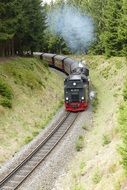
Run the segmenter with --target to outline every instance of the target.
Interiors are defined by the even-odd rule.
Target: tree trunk
[[[11,41],[11,55],[14,56],[15,55],[14,46],[14,37]]]

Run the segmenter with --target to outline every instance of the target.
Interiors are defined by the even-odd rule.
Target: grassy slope
[[[89,62],[90,66],[91,78],[92,82],[96,88],[98,95],[99,104],[93,118],[93,128],[89,130],[86,134],[86,141],[85,147],[82,151],[77,154],[70,167],[70,170],[67,176],[63,181],[64,189],[67,189],[67,185],[70,189],[77,190],[110,190],[119,190],[124,179],[124,175],[122,167],[120,164],[120,156],[117,150],[120,139],[117,126],[118,126],[117,121],[118,116],[117,115],[118,109],[122,101],[122,95],[123,83],[126,77],[127,71],[127,62],[125,58],[111,58],[107,60],[103,57],[99,56],[86,56],[88,57],[81,57]]]
[[[17,58],[4,64],[0,64],[0,79],[5,83],[10,86],[13,93],[12,104],[12,109],[6,108],[0,105],[0,164],[7,159],[17,151],[19,150],[22,145],[27,143],[39,133],[40,131],[47,123],[55,113],[58,108],[62,105],[63,95],[63,78],[48,69],[46,64],[37,59],[29,58]]]

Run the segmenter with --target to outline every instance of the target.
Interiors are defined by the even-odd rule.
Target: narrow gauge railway
[[[77,61],[62,55],[59,55],[48,53],[34,52],[34,56],[40,57],[40,59],[42,59],[47,62],[49,66],[54,68],[63,72],[68,76],[64,82],[64,101],[65,109],[68,111],[76,112],[78,111],[82,111],[86,110],[89,104],[89,93],[90,95],[89,88],[89,70],[87,66],[81,62]]]
[[[51,152],[56,146],[59,142],[65,135],[67,132],[71,127],[77,118],[79,113],[73,113],[69,112],[65,114],[65,115],[59,122],[45,138],[45,139],[38,143],[37,145],[30,154],[26,157],[25,157],[23,161],[13,169],[12,170],[10,173],[3,177],[3,178],[0,182],[0,190],[13,190],[18,189],[18,188],[34,170],[38,167],[40,163],[42,163],[45,159]]]

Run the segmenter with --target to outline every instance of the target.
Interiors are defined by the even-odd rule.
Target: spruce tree
[[[8,1],[0,2],[0,51],[2,56],[11,54],[8,52],[12,52],[12,48],[16,50],[14,51],[17,52],[23,55],[23,51],[27,50],[31,50],[32,53],[35,50],[40,50],[42,45],[43,45],[44,35],[43,37],[45,26],[45,9],[43,5],[42,7],[42,1],[40,0],[12,0]]]
[[[119,21],[118,32],[118,38],[120,42],[121,48],[121,55],[125,56],[123,55],[127,56],[127,2],[126,0],[122,0],[122,4],[121,17]]]
[[[120,0],[115,0],[117,1],[112,0],[108,0],[106,5],[105,7],[103,20],[104,22],[104,30],[102,31],[101,32],[100,38],[106,54],[108,56],[114,55],[118,55],[118,51],[120,50],[120,46],[118,38],[118,29],[120,16],[121,8],[121,4]]]
[[[23,50],[31,50],[31,53],[36,50],[40,50],[42,45],[43,45],[44,34],[44,30],[46,26],[45,21],[45,13],[44,8],[42,5],[42,1],[40,0],[25,0],[21,1],[22,8],[21,11],[21,16],[19,19],[18,24],[16,37],[18,42],[17,46],[19,50],[20,48],[20,52],[21,54]]]
[[[0,55],[5,56],[3,55],[8,55],[13,53],[13,42],[14,36],[16,32],[17,15],[16,13],[15,0],[9,0],[11,1],[6,1],[0,2]]]

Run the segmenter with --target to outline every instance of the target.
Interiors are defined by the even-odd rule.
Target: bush
[[[101,181],[102,175],[98,168],[97,168],[95,172],[93,173],[92,180],[95,184],[97,184]]]
[[[104,134],[102,138],[102,145],[104,146],[110,143],[111,142],[110,137],[109,135],[105,134]]]
[[[8,99],[12,99],[12,91],[8,84],[7,84],[2,80],[0,78],[0,95],[6,97]]]
[[[118,60],[116,60],[115,63],[116,69],[121,69],[122,67],[122,63]]]
[[[0,80],[0,105],[2,105],[4,107],[12,108],[12,99],[13,95],[11,87],[4,81],[1,79]]]
[[[80,164],[80,174],[83,176],[85,174],[86,164],[83,160]]]
[[[79,151],[83,149],[84,145],[84,137],[83,136],[79,136],[77,141],[76,144],[76,150]]]
[[[31,136],[27,136],[24,141],[24,144],[27,144],[33,140],[33,137]]]
[[[93,112],[96,112],[99,102],[97,95],[91,102],[93,108]]]
[[[39,131],[35,131],[32,133],[33,137],[36,137],[39,133]]]
[[[106,79],[108,79],[111,68],[111,66],[109,64],[106,68],[101,71],[101,75]]]
[[[4,107],[12,108],[12,101],[6,98],[4,98],[4,99],[0,101],[0,104]]]

